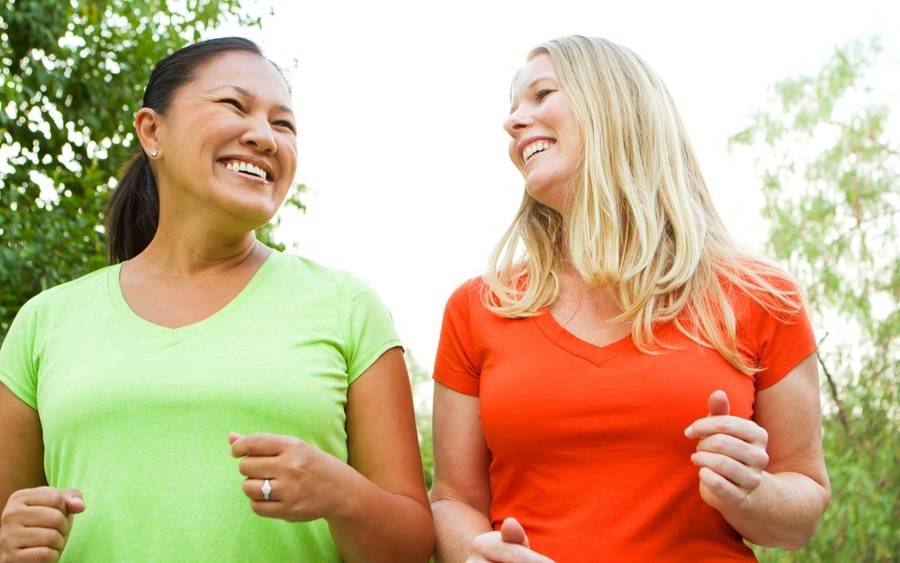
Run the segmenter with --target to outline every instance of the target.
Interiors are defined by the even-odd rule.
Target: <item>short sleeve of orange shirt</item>
[[[736,370],[715,351],[693,343],[670,324],[657,327],[656,335],[671,348],[659,354],[642,354],[629,336],[605,346],[595,346],[572,335],[545,309],[532,318],[510,319],[493,314],[482,304],[483,280],[474,278],[456,290],[446,305],[433,379],[457,392],[478,397],[481,421],[491,460],[489,474],[492,495],[490,518],[495,530],[506,516],[515,516],[526,528],[532,548],[560,562],[594,560],[755,561],[753,553],[725,520],[699,497],[697,471],[689,459],[697,444],[682,435],[689,423],[707,413],[707,399],[712,390],[723,389],[729,396],[733,415],[752,419],[756,391],[775,385],[817,347],[805,310],[789,318],[774,316],[747,295],[734,291],[732,301],[737,319],[739,351],[761,371],[751,377]]]

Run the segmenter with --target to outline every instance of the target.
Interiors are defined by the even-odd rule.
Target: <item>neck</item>
[[[175,225],[161,220],[156,234],[146,249],[133,259],[133,262],[143,263],[166,275],[176,277],[185,277],[205,273],[213,273],[239,266],[250,260],[268,255],[268,249],[257,242],[254,232],[224,234],[198,224],[181,224]]]

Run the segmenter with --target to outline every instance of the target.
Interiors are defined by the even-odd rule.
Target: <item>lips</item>
[[[544,151],[550,148],[556,144],[556,139],[548,136],[533,136],[520,141],[517,145],[517,150],[523,162],[526,162],[536,154]]]

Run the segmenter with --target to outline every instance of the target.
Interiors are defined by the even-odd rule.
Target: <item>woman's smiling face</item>
[[[216,57],[198,68],[192,81],[178,89],[159,127],[160,159],[155,163],[160,185],[173,188],[168,196],[183,206],[221,210],[242,224],[255,228],[269,221],[283,201],[293,181],[297,162],[295,118],[290,108],[290,94],[282,76],[270,62],[252,53],[232,51]]]
[[[550,58],[546,53],[540,53],[529,60],[519,73],[514,84],[511,113],[504,123],[504,128],[510,136],[509,157],[523,175],[527,192],[539,202],[558,211],[563,209],[568,189],[581,161],[584,148],[580,132],[571,111],[569,101],[559,88],[558,80]]]

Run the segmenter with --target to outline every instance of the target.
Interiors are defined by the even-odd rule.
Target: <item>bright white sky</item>
[[[887,52],[899,56],[900,2],[854,2],[760,1],[748,3],[702,1],[654,2],[495,1],[403,2],[389,0],[349,2],[274,1],[274,16],[264,19],[262,31],[227,27],[214,35],[241,34],[257,41],[271,59],[283,66],[297,65],[290,73],[300,130],[298,180],[308,186],[306,215],[287,214],[280,238],[297,241],[297,252],[326,265],[350,271],[373,286],[392,312],[401,337],[423,367],[432,368],[444,303],[456,285],[482,272],[489,252],[510,221],[521,199],[522,181],[506,156],[507,137],[500,126],[508,111],[510,78],[531,48],[544,40],[573,33],[606,37],[634,49],[663,77],[674,97],[693,142],[720,213],[740,240],[760,250],[767,234],[759,212],[763,201],[753,168],[745,155],[728,155],[726,139],[747,125],[750,113],[770,99],[771,85],[791,74],[816,71],[837,44],[881,32]]]

